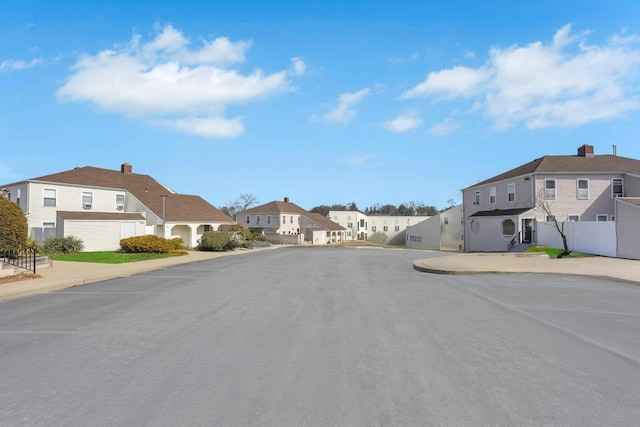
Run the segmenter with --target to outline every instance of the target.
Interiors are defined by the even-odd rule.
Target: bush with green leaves
[[[184,249],[184,243],[182,238],[180,237],[175,237],[168,240],[170,250],[174,250],[178,251]]]
[[[77,253],[82,251],[84,247],[83,241],[73,236],[67,236],[65,237],[52,237],[45,241],[42,248],[42,252],[46,254],[66,254]]]
[[[0,250],[12,249],[14,245],[4,240],[7,239],[13,242],[26,243],[28,231],[27,224],[27,220],[25,215],[21,208],[15,203],[0,195],[0,234],[3,238],[0,239]]]
[[[171,244],[167,239],[154,235],[146,235],[144,236],[136,236],[120,240],[120,245],[123,252],[130,253],[168,253],[172,248]]]
[[[223,231],[210,231],[206,232],[202,235],[198,249],[202,251],[216,251],[216,252],[229,250],[233,249],[234,245],[232,242],[231,234],[227,232]]]

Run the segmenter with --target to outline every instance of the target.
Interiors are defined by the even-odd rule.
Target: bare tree
[[[245,194],[241,194],[238,203],[240,207],[241,211],[247,210],[248,209],[258,204],[258,200],[257,200],[256,196],[250,193],[243,193]]]
[[[548,220],[554,223],[556,229],[561,236],[564,248],[564,252],[558,257],[562,257],[567,255],[572,252],[568,249],[567,238],[564,232],[564,226],[565,222],[558,219],[557,215],[553,212],[551,204],[549,200],[545,198],[544,189],[537,193],[537,204],[540,209],[546,214]]]
[[[252,194],[248,193],[244,193],[239,196],[239,199],[229,202],[224,206],[221,209],[224,213],[234,218],[237,213],[244,211],[254,206],[258,203],[256,196]]]

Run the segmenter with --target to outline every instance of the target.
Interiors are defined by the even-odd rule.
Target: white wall
[[[640,206],[635,205],[625,202],[623,198],[616,200],[616,223],[617,245],[617,257],[632,259],[640,259]]]
[[[616,223],[612,221],[604,221],[600,222],[592,221],[581,221],[579,222],[564,222],[564,233],[567,238],[567,244],[570,250],[592,254],[613,257],[617,257],[616,238]],[[562,239],[553,222],[537,222],[537,244],[549,247],[563,248]]]
[[[58,235],[61,237],[73,236],[83,241],[85,252],[100,251],[114,251],[120,249],[121,229],[121,221],[102,221],[94,220],[90,221],[82,220],[65,220],[58,226]],[[144,221],[135,221],[135,235],[144,235],[145,228]],[[123,221],[127,223],[133,221]]]

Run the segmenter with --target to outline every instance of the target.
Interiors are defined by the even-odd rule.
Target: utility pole
[[[166,205],[166,198],[169,197],[169,194],[161,194],[160,196],[162,199],[162,222],[163,238],[166,238],[166,227],[165,223]]]

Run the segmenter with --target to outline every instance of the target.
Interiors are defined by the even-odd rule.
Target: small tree
[[[19,206],[6,198],[0,193],[0,235],[5,239],[0,239],[0,249],[12,249],[11,243],[4,241],[6,239],[23,244],[26,243],[28,232],[27,220],[25,214]]]
[[[546,215],[553,223],[556,229],[560,235],[562,239],[564,252],[558,258],[568,255],[572,251],[568,249],[567,238],[564,232],[564,221],[559,221],[557,215],[554,214],[552,208],[550,201],[544,197],[544,192],[542,189],[536,196],[538,206]]]

